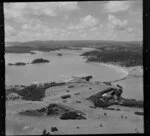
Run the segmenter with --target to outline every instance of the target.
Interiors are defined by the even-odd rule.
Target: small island
[[[32,64],[43,63],[47,63],[51,61],[43,59],[41,58],[39,58],[34,60],[30,63]]]
[[[57,56],[64,56],[60,53],[58,53]]]
[[[14,66],[12,65],[19,66],[23,66],[27,64],[23,62],[18,62],[16,63],[12,64],[14,63],[8,63],[9,66]]]

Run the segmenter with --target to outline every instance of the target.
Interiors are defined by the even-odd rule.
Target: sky
[[[23,42],[37,40],[41,40],[45,41],[52,40],[103,40],[126,41],[142,41],[143,37],[143,27],[142,10],[143,12],[142,0],[135,0],[131,1],[97,1],[75,2],[76,1],[68,2],[34,2],[4,3],[5,41],[19,41]]]

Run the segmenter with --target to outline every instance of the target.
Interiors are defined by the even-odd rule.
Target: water
[[[116,70],[99,64],[93,63],[86,63],[82,56],[79,55],[85,51],[89,51],[90,49],[85,48],[82,50],[64,50],[48,52],[41,52],[37,51],[36,54],[26,54],[28,53],[17,54],[13,53],[5,54],[6,66],[6,84],[10,85],[29,84],[33,83],[34,82],[49,82],[54,81],[67,80],[71,78],[71,76],[77,76],[90,75],[94,76],[94,80],[101,81],[108,80],[112,80],[120,78],[122,75],[122,73],[117,71]],[[50,60],[50,63],[34,64],[30,64],[23,66],[9,66],[7,65],[8,63],[23,62],[29,63],[36,58],[41,58],[45,59]],[[63,55],[64,56],[57,56],[57,55],[60,51]]]

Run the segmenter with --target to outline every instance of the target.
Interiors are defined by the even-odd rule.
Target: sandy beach
[[[136,112],[143,112],[143,108],[138,108],[128,107],[116,105],[109,106],[109,109],[100,108],[98,107],[94,108],[92,102],[85,99],[101,91],[110,87],[111,86],[98,82],[80,82],[77,77],[76,82],[76,84],[73,80],[71,81],[68,80],[65,85],[52,87],[45,91],[45,98],[41,101],[35,101],[15,100],[7,101],[6,108],[6,134],[11,134],[15,135],[22,134],[41,134],[43,131],[45,129],[52,134],[90,134],[125,133],[144,133],[144,128],[143,116],[133,114]],[[79,110],[85,114],[86,120],[62,120],[57,117],[36,117],[21,115],[19,115],[19,112],[24,110],[31,109],[39,109],[48,105],[52,103],[55,103],[63,105],[73,109]],[[124,72],[124,76],[128,77],[132,74],[137,75],[142,71],[140,67],[136,67],[127,69],[116,66],[104,64],[110,67],[116,68],[116,69]],[[58,131],[52,132],[50,127],[57,127]],[[66,99],[63,99],[60,97],[65,95],[69,95],[70,97]],[[113,83],[114,86],[117,83]]]

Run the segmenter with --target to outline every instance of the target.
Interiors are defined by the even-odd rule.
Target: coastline
[[[129,71],[127,67],[123,67],[119,65],[108,63],[99,63],[104,66],[109,67],[116,70],[117,71],[124,74],[123,75],[121,78],[124,78],[129,75]]]

